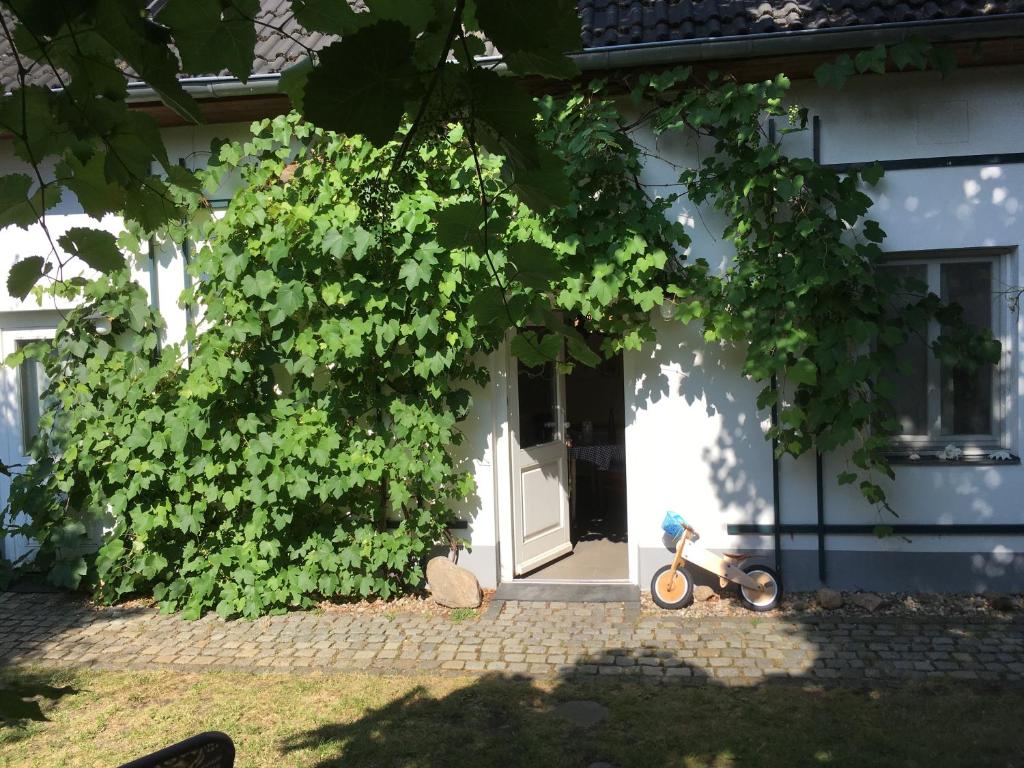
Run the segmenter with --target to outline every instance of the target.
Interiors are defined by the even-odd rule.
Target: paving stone
[[[814,678],[851,683],[941,677],[1020,685],[1024,676],[1024,621],[1019,617],[981,621],[950,618],[837,620],[760,618],[756,625],[743,618],[686,619],[685,614],[642,615],[617,604],[507,603],[477,619],[455,625],[442,616],[400,615],[387,618],[378,615],[297,613],[250,622],[225,622],[212,615],[194,623],[144,610],[94,609],[59,594],[41,596],[4,593],[0,597],[0,660],[5,664],[96,665],[113,668],[202,670],[220,668],[252,668],[282,672],[327,668],[387,672],[419,672],[441,669],[446,672],[526,674],[533,677],[607,675],[692,683],[753,684],[774,677]]]

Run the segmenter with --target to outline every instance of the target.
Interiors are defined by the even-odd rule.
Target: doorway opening
[[[625,407],[623,359],[619,352],[593,368],[578,364],[552,388],[561,412],[562,442],[565,447],[565,487],[568,510],[568,545],[557,555],[522,574],[525,580],[586,581],[626,580],[628,576],[625,440],[624,423]],[[585,335],[589,345],[598,352],[603,339],[601,335],[594,333]],[[524,424],[523,409],[532,398],[520,399],[520,424]],[[536,387],[535,383],[520,382],[520,392]],[[520,378],[532,376],[529,371],[522,371]]]

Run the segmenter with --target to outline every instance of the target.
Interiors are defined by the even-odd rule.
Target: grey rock
[[[716,597],[716,593],[712,587],[703,585],[699,585],[695,587],[693,592],[695,600],[700,601],[707,601]]]
[[[482,601],[482,591],[476,576],[469,571],[454,564],[446,556],[433,557],[427,564],[426,576],[432,599],[439,604],[451,608],[478,608]]]
[[[883,598],[874,593],[862,592],[858,592],[850,597],[850,602],[855,605],[869,612],[875,612],[884,602]]]
[[[607,719],[609,713],[606,707],[595,701],[581,700],[575,700],[562,703],[555,708],[555,712],[576,726],[584,729],[589,728]]]
[[[841,593],[835,590],[825,587],[821,587],[817,592],[817,601],[822,608],[829,610],[841,608],[844,602]]]

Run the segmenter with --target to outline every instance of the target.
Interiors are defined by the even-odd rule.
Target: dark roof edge
[[[568,55],[585,71],[606,69],[664,65],[778,55],[796,55],[871,46],[896,42],[914,33],[927,39],[954,42],[987,39],[1024,37],[1024,12],[980,18],[975,17],[814,29],[650,42],[589,48]],[[179,81],[184,89],[196,98],[231,97],[277,93],[280,73],[252,75],[245,84],[233,76],[207,76],[183,78]],[[129,82],[129,102],[159,101],[155,91],[144,82]],[[500,63],[501,56],[478,58],[483,63]]]
[[[636,66],[734,59],[750,56],[793,55],[873,46],[882,43],[893,43],[914,34],[932,40],[942,40],[951,42],[999,38],[1024,37],[1024,12],[982,18],[972,17],[840,27],[835,27],[651,42],[590,48],[570,55],[582,69],[587,70]]]

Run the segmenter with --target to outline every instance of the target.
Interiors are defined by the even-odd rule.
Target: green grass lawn
[[[236,742],[239,768],[279,766],[375,766],[503,768],[510,766],[586,766],[598,761],[643,768],[724,766],[1024,766],[1024,691],[949,686],[862,690],[773,685],[759,688],[688,687],[599,681],[535,683],[498,678],[386,677],[354,675],[293,677],[218,673],[199,674],[0,670],[0,711],[12,712],[12,701],[24,702],[32,692],[57,693],[42,686],[73,688],[56,699],[38,698],[47,721],[0,721],[0,766],[113,766],[206,729],[227,732]],[[573,700],[597,700],[610,710],[607,720],[589,729],[579,729],[557,714],[558,703]]]

